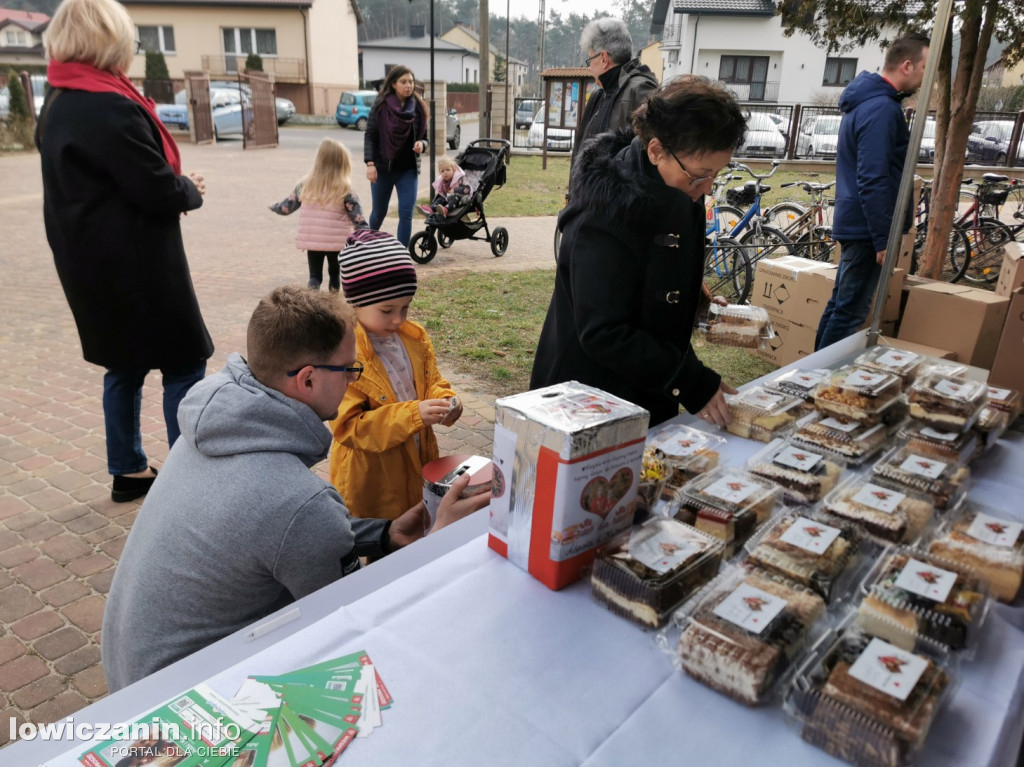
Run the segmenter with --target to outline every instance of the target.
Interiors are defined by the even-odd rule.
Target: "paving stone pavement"
[[[8,720],[39,723],[59,720],[107,694],[98,645],[105,597],[139,503],[115,504],[110,500],[101,403],[102,370],[83,361],[75,327],[53,267],[42,221],[42,189],[37,154],[0,156],[0,205],[5,223],[0,244],[0,432],[0,623],[0,747],[8,742]],[[244,152],[236,141],[204,146],[181,144],[184,168],[201,172],[209,183],[204,207],[182,219],[184,238],[199,301],[217,348],[208,370],[219,370],[229,352],[244,351],[245,325],[258,298],[280,283],[305,282],[305,256],[292,245],[298,217],[283,219],[266,210],[268,204],[284,197],[309,165],[313,153],[308,144],[289,141],[286,129],[278,149]],[[551,251],[554,217],[493,220],[510,231],[510,245],[504,258],[494,258],[485,242],[458,242],[419,269],[423,280],[457,270],[518,270],[554,267]],[[460,373],[440,349],[441,366],[463,397],[464,415],[456,427],[436,429],[442,453],[490,453],[494,398],[483,385]],[[157,467],[167,454],[157,375],[149,376],[144,390],[142,419],[143,447]],[[363,200],[369,200],[369,182],[357,177],[353,186]],[[515,184],[513,163],[508,183]]]

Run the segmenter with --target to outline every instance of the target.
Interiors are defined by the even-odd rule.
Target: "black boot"
[[[121,503],[133,501],[146,495],[156,478],[157,471],[154,467],[152,477],[132,477],[120,475],[114,475],[113,484],[111,495],[113,502]]]

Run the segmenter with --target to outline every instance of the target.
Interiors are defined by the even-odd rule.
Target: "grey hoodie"
[[[231,354],[224,369],[194,386],[179,408],[180,436],[139,512],[120,558],[107,601],[102,634],[102,660],[111,693],[213,642],[330,583],[359,567],[358,555],[382,555],[381,541],[387,528],[385,520],[352,520],[336,490],[309,469],[327,455],[332,439],[330,431],[309,407],[257,382],[240,355]]]

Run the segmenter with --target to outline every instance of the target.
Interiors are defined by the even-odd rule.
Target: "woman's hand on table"
[[[710,424],[717,426],[724,426],[730,422],[730,412],[724,397],[725,394],[736,394],[737,390],[726,383],[722,382],[716,392],[704,407],[697,413],[697,417]]]

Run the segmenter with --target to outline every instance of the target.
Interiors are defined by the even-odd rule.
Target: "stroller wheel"
[[[438,242],[442,248],[446,249],[450,247],[453,243],[454,239],[448,235],[439,231],[438,230],[437,237]]]
[[[509,240],[509,235],[507,229],[503,227],[497,227],[492,231],[491,244],[491,249],[493,254],[497,257],[504,255],[508,246]]]
[[[425,264],[432,260],[437,251],[437,241],[430,230],[425,230],[415,234],[410,241],[408,249],[413,260],[418,263]]]

